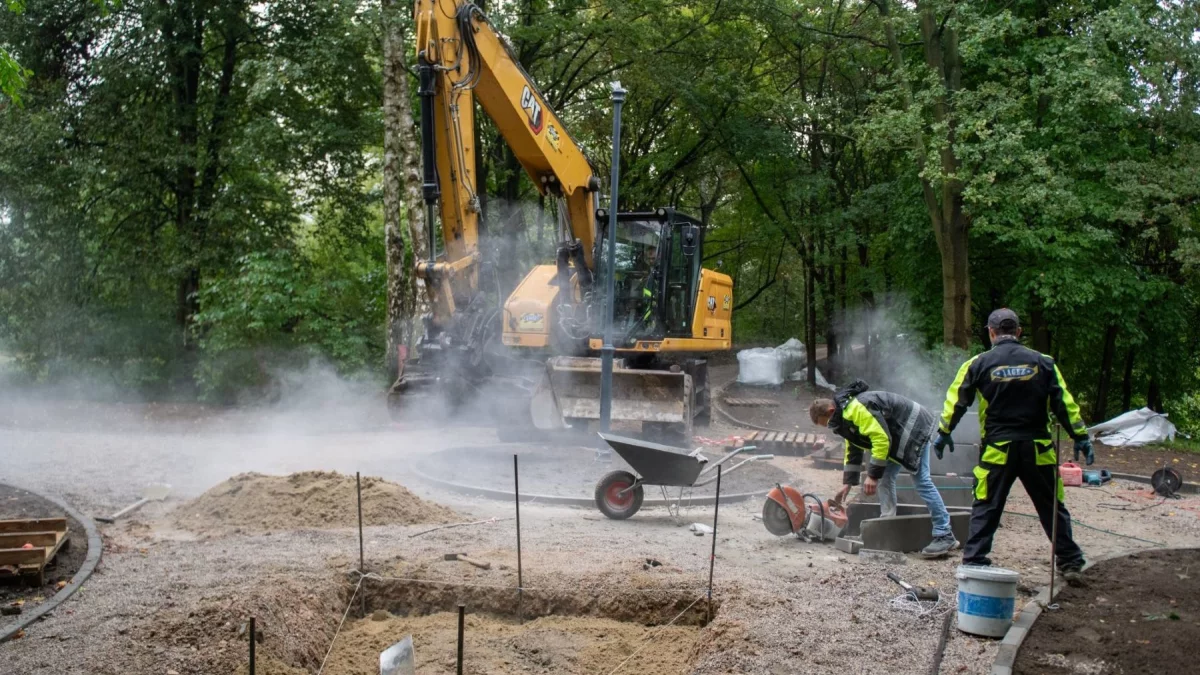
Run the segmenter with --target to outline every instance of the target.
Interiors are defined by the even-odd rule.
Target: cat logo
[[[560,145],[560,137],[558,131],[554,125],[547,125],[547,139],[553,149],[561,152]]]
[[[541,331],[544,327],[544,316],[540,313],[535,313],[531,312],[520,316],[517,323],[517,330],[521,332],[534,332]]]
[[[994,382],[1029,381],[1039,373],[1039,366],[1017,365],[1015,366],[1006,366],[998,367],[992,370],[989,378]]]
[[[722,309],[727,311],[730,310],[731,304],[731,297],[729,294],[725,294],[723,300]]]
[[[536,134],[542,132],[544,122],[542,105],[529,86],[525,85],[522,90],[520,102],[521,106],[526,112],[529,118],[529,124],[532,131]]]
[[[716,296],[708,296],[707,303],[707,307],[710,312],[716,310]]]

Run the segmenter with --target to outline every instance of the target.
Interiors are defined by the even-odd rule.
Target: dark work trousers
[[[999,526],[1009,492],[1016,479],[1020,479],[1036,509],[1043,528],[1049,539],[1052,531],[1052,515],[1055,485],[1055,467],[1051,464],[1037,465],[1036,460],[1037,453],[1033,441],[1013,441],[1008,446],[1007,461],[1003,464],[980,463],[976,476],[979,481],[979,470],[986,471],[986,491],[982,492],[977,488],[971,516],[968,540],[964,547],[963,564],[987,564],[987,556],[992,548],[994,534]],[[1056,551],[1059,568],[1084,564],[1082,549],[1073,541],[1070,513],[1060,500],[1057,511],[1058,522]]]

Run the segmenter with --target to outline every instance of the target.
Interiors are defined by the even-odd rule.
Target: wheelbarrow
[[[640,510],[644,497],[643,485],[659,486],[666,497],[666,487],[680,487],[680,493],[676,503],[676,513],[684,489],[704,486],[716,480],[718,468],[748,450],[755,450],[754,446],[736,447],[716,461],[711,461],[701,453],[699,448],[693,451],[627,437],[601,433],[601,437],[637,474],[622,470],[612,471],[600,479],[595,488],[595,501],[600,511],[609,518],[617,520],[627,519]],[[749,455],[722,471],[726,474],[750,462],[773,459],[774,455]]]

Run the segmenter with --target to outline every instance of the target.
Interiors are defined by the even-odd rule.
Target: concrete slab
[[[934,454],[930,459],[930,471],[936,477],[951,474],[968,477],[973,477],[973,469],[977,464],[980,456],[979,439],[977,435],[970,442],[963,442],[958,439],[958,429],[955,433],[955,448],[954,452],[947,451],[943,453],[943,458],[939,460]]]
[[[879,550],[863,548],[859,551],[858,555],[860,562],[874,563],[888,565],[903,565],[907,563],[907,557],[901,553],[893,551]]]
[[[862,521],[880,517],[880,507],[878,503],[860,502],[853,502],[847,506],[847,524],[841,535],[848,537],[860,535]],[[929,510],[923,505],[897,504],[897,516],[910,515],[927,515]],[[969,508],[948,506],[948,510],[952,513],[960,512],[969,513]]]
[[[849,554],[857,554],[862,547],[862,542],[856,539],[852,539],[840,537],[835,542],[835,548]]]
[[[974,500],[974,476],[969,472],[966,476],[932,476],[933,481],[943,499],[943,503],[948,507],[972,507]],[[914,488],[911,474],[902,471],[897,477],[897,500],[899,505],[915,505],[924,507],[924,502]],[[864,502],[878,503],[878,496],[867,497],[862,496]]]
[[[930,516],[925,514],[899,516],[892,518],[880,518],[864,520],[861,524],[861,536],[864,548],[902,552],[915,552],[925,547],[932,539],[932,526]],[[965,512],[951,512],[951,528],[959,542],[965,542],[968,533],[970,513]]]

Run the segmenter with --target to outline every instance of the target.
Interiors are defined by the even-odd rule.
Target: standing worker
[[[934,538],[920,553],[925,558],[943,557],[960,545],[950,527],[950,516],[930,474],[930,448],[938,425],[935,416],[919,404],[898,394],[882,391],[867,391],[867,385],[859,380],[835,393],[834,399],[817,399],[810,405],[810,417],[814,424],[828,427],[837,435],[845,439],[846,454],[843,487],[834,499],[843,503],[853,485],[857,485],[864,453],[870,458],[863,490],[868,497],[878,492],[881,517],[894,517],[897,512],[896,479],[902,467],[912,473],[914,488],[929,508]]]
[[[963,552],[964,565],[991,565],[989,555],[1011,486],[1019,477],[1036,509],[1046,536],[1053,536],[1054,490],[1058,494],[1056,555],[1059,570],[1069,583],[1079,583],[1084,562],[1083,553],[1072,537],[1071,518],[1063,502],[1062,479],[1055,480],[1057,456],[1049,424],[1050,409],[1074,441],[1075,458],[1084,452],[1088,466],[1094,462],[1094,452],[1078,408],[1052,358],[1020,345],[1021,328],[1016,313],[1004,307],[989,314],[988,331],[993,348],[963,363],[948,391],[935,448],[940,459],[945,448],[953,452],[951,433],[978,394],[981,398],[979,413],[982,434],[980,462],[974,469],[976,483],[969,537]]]

